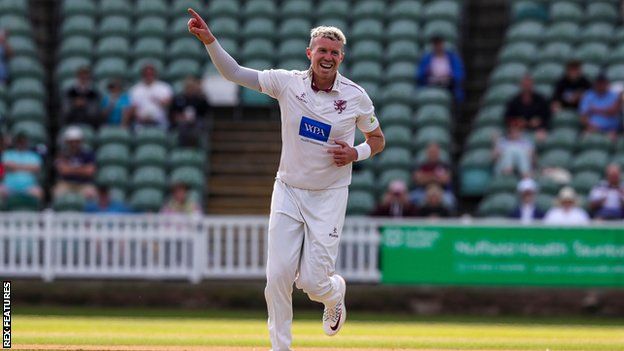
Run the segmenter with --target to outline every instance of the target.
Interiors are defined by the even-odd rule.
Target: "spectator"
[[[25,133],[20,132],[15,137],[14,144],[14,148],[5,150],[2,156],[2,162],[5,173],[3,181],[0,187],[0,194],[3,199],[12,195],[25,194],[41,200],[43,196],[42,190],[38,183],[37,177],[40,173],[42,162],[40,155],[29,149],[28,139]]]
[[[454,50],[446,49],[444,39],[439,36],[434,36],[431,40],[432,48],[431,52],[426,53],[419,62],[417,72],[417,83],[421,86],[436,86],[448,89],[453,93],[456,101],[461,102],[464,98],[463,85],[464,75],[464,69],[462,61],[458,54]]]
[[[102,97],[101,104],[102,118],[108,125],[123,125],[125,126],[129,123],[131,103],[129,94],[123,91],[123,85],[121,79],[113,79],[107,83],[107,93]]]
[[[168,122],[167,115],[173,94],[171,86],[164,81],[157,80],[157,75],[156,68],[151,64],[146,64],[142,70],[142,80],[132,87],[130,91],[130,98],[132,102],[133,110],[132,119],[134,128],[151,127],[158,127],[164,129],[168,128]]]
[[[600,74],[595,80],[593,89],[586,92],[581,101],[580,110],[581,118],[587,132],[601,132],[606,133],[614,141],[620,126],[620,120],[621,100],[618,94],[609,90],[609,82],[607,78],[604,74]]]
[[[86,203],[85,208],[85,212],[90,213],[129,213],[130,211],[128,207],[122,202],[111,198],[110,191],[108,187],[104,186],[99,186],[97,189],[97,198],[91,200]]]
[[[532,173],[532,162],[534,151],[534,145],[532,141],[524,135],[523,123],[517,119],[512,119],[509,124],[506,136],[499,138],[495,146],[494,154],[497,159],[496,170],[496,174],[512,175],[514,171],[518,171],[522,178],[530,177]]]
[[[536,139],[543,140],[546,136],[550,118],[550,112],[547,100],[541,95],[534,91],[533,78],[527,74],[523,76],[520,85],[520,92],[506,104],[505,118],[507,124],[514,120],[518,120],[521,124],[522,128],[535,133]]]
[[[446,218],[451,216],[450,210],[443,204],[443,189],[439,185],[435,184],[431,184],[427,186],[425,198],[425,202],[423,206],[419,209],[419,215],[423,217],[434,218]]]
[[[437,185],[443,189],[443,203],[448,208],[455,208],[455,198],[451,188],[452,173],[449,165],[444,162],[440,159],[440,147],[437,143],[432,143],[427,146],[426,155],[426,159],[413,173],[414,184],[416,184],[416,188],[410,194],[410,201],[419,206],[423,205],[425,197],[425,189],[432,184]]]
[[[537,183],[531,178],[522,179],[518,184],[517,189],[520,199],[520,204],[510,214],[510,218],[519,219],[524,224],[531,224],[535,220],[544,218],[544,212],[538,208],[535,201],[537,190]]]
[[[182,146],[196,147],[199,146],[199,141],[202,136],[202,123],[207,114],[209,106],[205,97],[202,92],[199,80],[193,77],[189,77],[185,80],[184,91],[174,97],[171,108],[172,127],[178,131],[178,144]]]
[[[69,192],[76,192],[81,194],[89,200],[95,198],[96,194],[96,190],[93,184],[94,176],[96,170],[94,154],[83,146],[83,134],[80,128],[76,127],[70,127],[64,132],[63,139],[65,144],[64,149],[55,162],[56,169],[59,179],[53,190],[55,198]]]
[[[616,164],[610,164],[606,169],[606,179],[602,181],[591,190],[589,197],[590,205],[594,218],[608,220],[620,219],[624,218],[624,183],[621,179],[620,167]]]
[[[544,217],[544,223],[552,225],[564,225],[568,226],[577,225],[587,225],[590,221],[589,217],[586,211],[576,205],[577,201],[577,196],[573,188],[566,186],[559,191],[558,198],[558,204],[547,212]]]
[[[64,104],[65,108],[65,124],[88,124],[94,128],[98,128],[102,122],[99,111],[99,95],[92,81],[90,68],[86,67],[82,67],[78,69],[75,82],[66,92]]]
[[[7,63],[9,58],[12,54],[12,50],[8,42],[7,37],[7,33],[5,29],[0,29],[0,85],[7,83],[9,76],[8,65]]]
[[[577,110],[578,108],[584,93],[591,88],[591,82],[583,75],[581,62],[577,60],[567,62],[565,74],[556,84],[551,105],[552,111],[556,113],[562,109],[572,109]]]
[[[389,184],[388,189],[384,196],[381,204],[373,211],[372,216],[395,217],[395,218],[402,217],[413,217],[417,215],[417,209],[408,199],[407,186],[402,180],[394,180]]]
[[[161,210],[161,213],[168,214],[201,214],[201,209],[198,203],[189,196],[189,189],[187,184],[183,183],[173,183],[171,191],[171,199],[165,204]]]

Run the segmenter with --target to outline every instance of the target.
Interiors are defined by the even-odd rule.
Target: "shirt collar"
[[[339,93],[340,91],[340,86],[341,76],[339,72],[336,72],[336,76],[332,85],[330,88],[321,90],[317,88],[314,84],[313,76],[313,72],[311,68],[308,71],[308,76],[310,79],[311,88],[314,92],[323,91],[327,93],[334,91]]]

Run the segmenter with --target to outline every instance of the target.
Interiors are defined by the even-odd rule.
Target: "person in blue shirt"
[[[14,148],[6,150],[2,155],[2,161],[5,171],[5,175],[2,183],[0,186],[0,195],[4,198],[14,195],[28,195],[40,200],[43,196],[43,192],[38,183],[37,177],[41,168],[42,160],[39,154],[29,149],[28,139],[25,133],[18,133],[15,137],[14,144]]]
[[[122,125],[126,126],[129,122],[129,117],[131,105],[131,102],[129,94],[123,90],[123,85],[121,79],[112,79],[107,85],[107,93],[102,97],[100,109],[101,108],[103,120],[108,124],[117,126]]]
[[[465,76],[463,64],[461,59],[455,51],[445,48],[444,38],[435,35],[431,40],[432,50],[424,55],[418,64],[417,75],[417,82],[419,86],[436,86],[449,89],[453,94],[457,103],[464,100],[463,83]]]
[[[581,119],[587,132],[600,132],[605,133],[614,140],[621,126],[621,118],[620,114],[621,108],[621,100],[619,94],[609,90],[609,82],[607,78],[604,74],[599,74],[595,80],[593,88],[585,93],[580,103],[579,111],[581,115]]]
[[[97,198],[92,200],[88,201],[85,206],[85,212],[90,213],[100,213],[117,214],[130,213],[131,211],[123,202],[115,199],[111,197],[110,190],[107,186],[98,186],[97,191]]]

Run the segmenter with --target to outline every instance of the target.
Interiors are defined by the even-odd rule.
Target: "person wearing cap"
[[[557,205],[546,212],[543,220],[545,224],[554,225],[570,226],[581,225],[588,225],[590,222],[590,218],[585,210],[577,206],[577,195],[573,188],[566,186],[560,190],[557,199]]]
[[[383,197],[383,200],[371,214],[372,216],[401,218],[402,217],[413,217],[417,215],[417,208],[409,200],[408,189],[405,183],[401,180],[393,180],[389,185],[387,190]]]
[[[113,125],[117,126],[122,125],[126,126],[129,123],[131,103],[129,94],[123,90],[123,85],[122,80],[118,78],[114,78],[109,81],[107,85],[107,92],[103,97],[100,105],[102,116],[102,120],[109,125]]]
[[[85,212],[90,213],[105,213],[112,214],[131,213],[130,209],[125,205],[123,201],[111,197],[110,190],[107,186],[97,186],[97,198],[91,200],[86,203],[85,208]]]
[[[203,134],[202,129],[210,107],[206,98],[201,89],[200,81],[194,77],[190,76],[185,79],[183,92],[174,96],[171,108],[171,120],[172,128],[178,132],[178,145],[185,147],[198,147]]]
[[[556,83],[551,104],[551,110],[556,113],[563,109],[572,109],[577,110],[584,93],[591,88],[591,83],[584,75],[582,71],[582,65],[580,61],[576,60],[571,60],[566,65],[566,69],[563,76]]]
[[[616,220],[624,218],[624,182],[621,178],[621,171],[618,164],[613,163],[607,166],[605,173],[605,179],[593,187],[589,195],[590,206],[593,213],[594,218],[606,220]]]
[[[93,83],[90,68],[86,66],[78,68],[76,75],[76,79],[72,86],[65,92],[64,111],[64,124],[87,124],[97,129],[103,122],[99,110],[99,94]]]
[[[451,212],[443,203],[443,197],[444,193],[442,188],[436,184],[430,184],[426,189],[425,196],[425,200],[423,206],[418,209],[418,213],[419,217],[436,218],[447,218],[451,216]]]
[[[463,83],[465,75],[462,60],[456,52],[445,47],[444,39],[440,36],[433,36],[431,39],[431,50],[422,57],[418,65],[417,72],[417,82],[419,86],[436,86],[448,89],[453,93],[456,101],[460,102],[464,100]]]
[[[83,146],[83,134],[81,129],[77,127],[68,127],[63,136],[64,148],[55,162],[55,168],[59,179],[54,188],[53,192],[55,197],[61,196],[66,193],[71,192],[81,193],[86,199],[93,199],[96,195],[96,190],[94,184],[94,177],[96,170],[94,153]]]
[[[501,175],[511,175],[518,172],[523,179],[531,176],[533,169],[534,144],[532,140],[527,137],[524,133],[524,125],[520,119],[513,119],[508,122],[507,132],[505,136],[499,137],[494,147],[494,155],[497,160],[495,167],[495,173]]]
[[[614,141],[621,126],[620,120],[621,100],[619,94],[609,90],[609,82],[606,76],[601,73],[595,80],[593,88],[585,93],[580,103],[579,112],[581,115],[581,120],[584,125],[586,132],[600,132],[605,133]]]
[[[524,224],[529,224],[534,222],[534,220],[541,219],[544,217],[544,212],[536,206],[536,202],[537,184],[532,178],[525,178],[518,183],[517,187],[517,191],[520,198],[520,204],[513,210],[512,210],[509,217],[515,219],[519,219]]]
[[[525,130],[536,133],[536,139],[545,139],[550,120],[550,109],[547,100],[540,94],[534,91],[534,81],[530,74],[525,74],[520,81],[520,92],[506,104],[505,119],[507,125],[513,121],[518,121]]]
[[[146,127],[157,127],[163,129],[168,129],[168,113],[173,94],[173,91],[170,85],[164,81],[158,80],[156,68],[153,64],[148,63],[142,68],[141,73],[142,77],[140,81],[133,86],[130,90],[130,98],[133,108],[133,113],[131,114],[132,124],[135,129]]]
[[[188,215],[195,214],[201,214],[201,209],[198,203],[189,196],[189,188],[187,184],[180,182],[172,184],[171,193],[171,197],[169,201],[165,203],[161,210],[161,213],[166,214],[184,214]]]
[[[5,175],[0,186],[0,195],[3,199],[13,195],[23,194],[28,195],[40,200],[43,196],[43,192],[38,183],[37,177],[40,173],[42,164],[42,160],[39,154],[29,149],[28,138],[25,133],[21,132],[15,135],[13,146],[14,147],[4,151],[2,155],[2,164],[5,170]]]

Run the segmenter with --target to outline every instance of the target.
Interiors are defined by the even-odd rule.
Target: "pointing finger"
[[[188,8],[188,12],[200,23],[204,22],[200,15],[194,10],[192,8]]]

